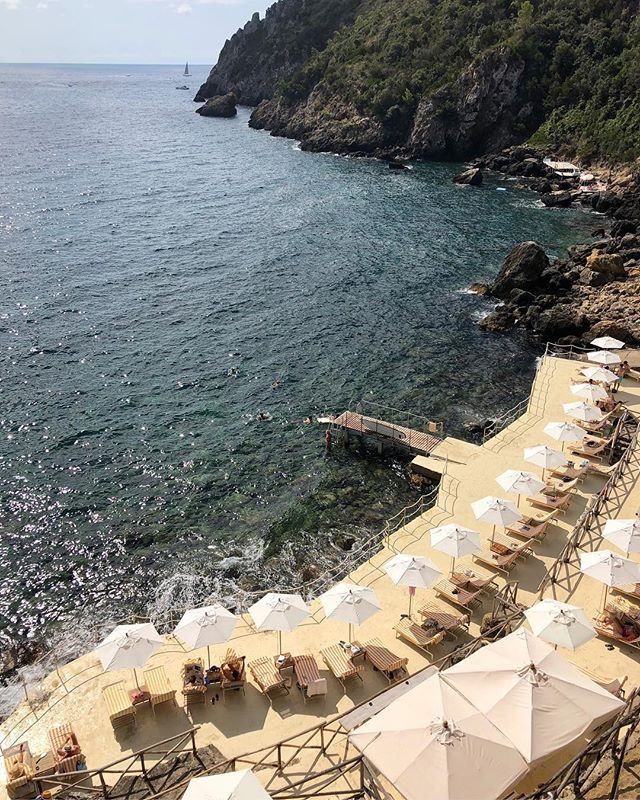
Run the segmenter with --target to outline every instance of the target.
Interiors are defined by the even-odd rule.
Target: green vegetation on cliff
[[[493,50],[506,47],[525,64],[516,89],[516,101],[510,105],[509,132],[512,141],[530,139],[534,143],[588,158],[602,158],[620,161],[640,157],[640,29],[637,0],[389,0],[364,0],[353,23],[337,31],[324,47],[276,87],[276,100],[292,110],[307,102],[312,92],[315,112],[321,102],[323,114],[330,117],[336,106],[349,108],[380,123],[388,134],[386,142],[402,145],[410,134],[420,103],[439,93],[440,115],[446,117],[448,101],[453,108],[457,100],[456,85],[464,71]]]

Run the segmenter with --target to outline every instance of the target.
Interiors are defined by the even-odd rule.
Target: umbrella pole
[[[138,679],[137,672],[136,668],[134,666],[133,671],[136,688],[140,689]]]
[[[207,652],[208,666],[210,669],[211,665],[210,646],[211,645],[207,645]]]
[[[349,643],[351,643],[352,635],[352,625],[353,624],[349,623],[348,633],[348,637]]]
[[[520,502],[521,496],[519,493],[517,496],[517,508],[521,507],[520,506]]]
[[[278,630],[278,655],[281,655],[282,653],[282,647],[281,640],[282,642],[281,636],[281,632],[282,631]]]
[[[451,569],[451,575],[453,575],[455,564],[455,556],[452,556]]]
[[[492,527],[491,543],[492,542],[493,544],[495,532],[495,523]]]
[[[409,597],[408,616],[411,617],[412,597],[411,587],[409,587],[409,592],[408,590]]]

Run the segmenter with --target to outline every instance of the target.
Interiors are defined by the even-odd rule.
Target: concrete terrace
[[[114,735],[100,689],[120,679],[133,686],[131,672],[103,674],[95,656],[87,654],[48,676],[32,709],[24,702],[0,728],[5,745],[26,740],[35,754],[48,750],[47,730],[65,720],[71,721],[91,770],[197,725],[197,745],[213,744],[229,758],[278,742],[352,708],[387,687],[385,679],[367,664],[362,682],[356,679],[344,689],[326,668],[319,655],[320,649],[347,637],[347,624],[325,619],[319,601],[312,602],[312,616],[291,634],[283,634],[284,651],[314,654],[330,688],[326,698],[305,703],[294,685],[289,696],[274,697],[272,706],[249,677],[245,694],[230,695],[225,703],[197,705],[189,717],[182,706],[180,668],[188,652],[173,638],[148,662],[148,668],[162,664],[176,689],[179,707],[158,707],[155,717],[149,707],[138,708],[136,728]],[[566,419],[561,405],[575,399],[568,388],[579,367],[576,361],[546,356],[535,378],[528,411],[481,447],[447,437],[429,456],[431,463],[445,464],[437,504],[396,532],[383,549],[348,577],[353,581],[374,588],[383,609],[353,633],[361,643],[376,637],[395,652],[408,658],[408,670],[412,674],[430,664],[428,656],[395,638],[393,626],[407,609],[407,591],[393,585],[381,567],[395,553],[428,554],[447,575],[451,558],[430,549],[429,530],[452,520],[481,532],[485,545],[491,534],[491,526],[476,521],[469,503],[489,494],[516,500],[501,490],[494,478],[508,468],[539,470],[523,460],[523,448],[540,444],[556,445],[542,430],[548,422]],[[518,564],[507,579],[518,583],[518,601],[528,606],[539,599],[539,585],[560,552],[589,498],[603,487],[607,477],[590,473],[579,487],[568,511],[555,522],[544,540],[534,545],[535,554]],[[640,652],[627,647],[605,648],[608,642],[597,637],[574,653],[561,652],[570,661],[608,678],[627,674],[630,686],[640,685]],[[581,575],[577,566],[568,564],[564,581],[546,590],[545,595],[577,604],[592,616],[602,604],[603,585]],[[608,517],[633,517],[640,508],[640,446],[633,454],[627,470],[610,499],[596,526],[602,526]],[[230,644],[250,660],[277,653],[276,633],[257,633],[244,616]],[[491,609],[491,595],[486,595],[485,605],[474,612],[469,633],[434,649],[436,659],[478,634],[482,615]],[[640,383],[625,378],[618,396],[632,413],[640,414]],[[429,600],[448,606],[430,590],[417,590],[413,613]],[[605,548],[595,528],[586,545],[590,549]],[[212,660],[219,662],[227,648],[212,648]],[[522,786],[526,790],[543,776],[539,771]],[[635,351],[624,356],[637,363],[640,355]],[[497,584],[504,585],[506,578],[496,572]],[[544,765],[548,772],[561,763]],[[204,650],[193,655],[207,656]]]

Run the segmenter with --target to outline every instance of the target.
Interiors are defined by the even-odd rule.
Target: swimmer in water
[[[228,373],[227,373],[229,377],[237,377],[238,375],[237,369],[234,367],[230,368],[229,367]]]
[[[271,387],[274,390],[279,388],[282,386],[282,382],[280,378],[278,377],[277,377],[272,384]]]
[[[257,415],[256,418],[258,421],[267,421],[271,419],[271,415],[267,412],[265,411],[259,410]]]
[[[306,416],[303,423],[308,425],[313,423],[313,419],[312,416]]]

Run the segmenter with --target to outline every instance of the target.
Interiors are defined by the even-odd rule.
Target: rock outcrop
[[[213,97],[207,100],[204,105],[195,110],[200,116],[230,118],[236,116],[237,112],[236,103],[236,97],[232,92],[225,95],[221,95]]]
[[[470,168],[458,174],[453,177],[453,182],[459,184],[477,186],[481,185],[483,181],[483,176],[482,171],[478,168]]]
[[[445,87],[432,96],[424,96],[418,105],[408,145],[411,155],[420,158],[439,158],[464,159],[477,153],[504,147],[514,142],[513,120],[519,110],[518,93],[525,63],[507,47],[500,47],[479,58],[451,85]]]
[[[216,64],[194,98],[196,102],[202,102],[212,97],[233,92],[240,104],[254,106],[273,96],[277,82],[288,77],[309,58],[314,50],[321,50],[335,31],[343,25],[349,24],[354,20],[361,0],[280,0],[268,8],[263,19],[257,13],[225,43]]]

